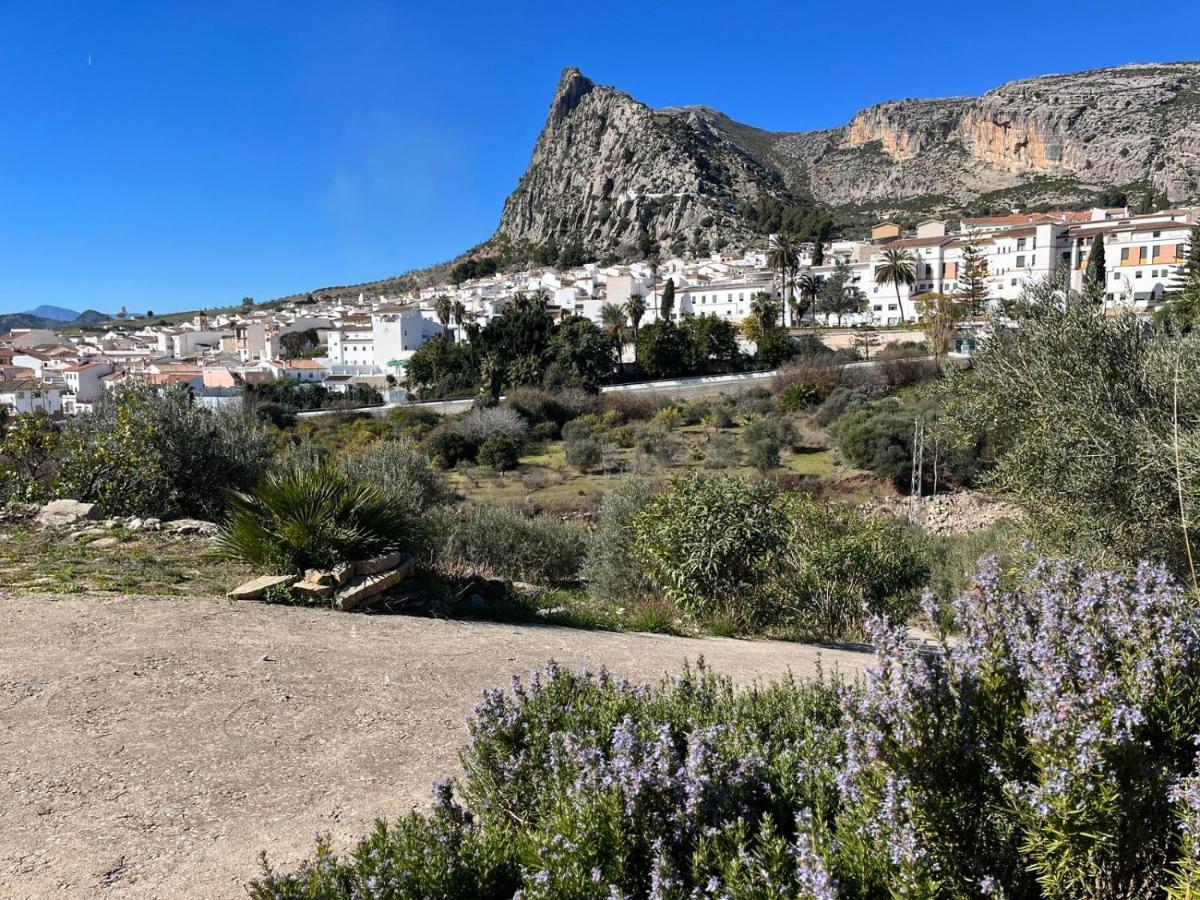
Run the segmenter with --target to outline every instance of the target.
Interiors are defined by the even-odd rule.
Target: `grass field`
[[[473,502],[524,507],[563,514],[594,509],[612,481],[633,474],[655,484],[665,484],[673,476],[698,471],[723,471],[731,474],[754,475],[756,471],[744,463],[746,450],[741,444],[741,427],[718,428],[702,425],[678,427],[672,431],[677,447],[668,460],[643,453],[634,447],[606,446],[604,463],[593,471],[582,471],[568,464],[563,441],[533,443],[521,457],[517,469],[501,473],[482,466],[461,467],[447,474],[453,490]],[[767,474],[808,476],[831,485],[847,477],[863,474],[842,465],[835,451],[824,445],[823,436],[809,434],[809,446],[782,451],[779,468]],[[719,434],[727,437],[735,450],[738,465],[713,466],[705,454]]]
[[[116,528],[106,535],[120,539],[120,544],[112,548],[94,549],[60,532],[41,531],[22,526],[0,532],[0,584],[10,590],[56,593],[104,592],[161,595],[220,595],[252,576],[247,568],[239,564],[210,558],[207,554],[209,543],[206,539],[188,536],[172,536],[160,533],[129,533]]]

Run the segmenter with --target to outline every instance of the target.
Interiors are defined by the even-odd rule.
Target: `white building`
[[[62,393],[61,389],[32,378],[16,378],[0,380],[0,406],[6,407],[16,414],[44,413],[56,417],[62,415]]]
[[[371,315],[371,327],[374,338],[374,349],[372,364],[378,369],[401,378],[407,361],[418,348],[442,331],[442,325],[426,314],[417,303],[382,307]]]

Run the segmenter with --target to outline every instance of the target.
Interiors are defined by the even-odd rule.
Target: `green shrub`
[[[597,512],[597,521],[588,546],[587,557],[580,576],[594,596],[608,601],[631,600],[649,593],[651,585],[642,565],[633,554],[634,533],[632,523],[634,517],[650,499],[651,492],[644,482],[635,478],[621,478],[608,489]]]
[[[567,441],[564,446],[566,462],[582,472],[587,472],[600,466],[603,460],[603,447],[597,438],[590,436]]]
[[[814,420],[817,425],[824,427],[830,426],[845,413],[867,401],[864,395],[859,389],[848,387],[837,387],[824,400],[814,416]]]
[[[659,423],[650,422],[637,427],[635,434],[635,445],[640,452],[652,458],[659,464],[665,467],[673,465],[678,459],[681,449],[681,444],[668,428]]]
[[[729,408],[723,404],[714,406],[709,414],[704,420],[705,424],[715,428],[726,429],[733,427],[734,421],[732,414]]]
[[[653,687],[635,688],[607,674],[568,673],[553,663],[527,680],[516,679],[511,696],[498,689],[486,692],[469,725],[471,744],[462,754],[467,778],[459,786],[468,808],[458,805],[450,782],[436,782],[431,813],[411,813],[390,826],[382,824],[347,855],[336,857],[327,841],[319,841],[315,856],[292,873],[275,873],[267,864],[249,892],[253,900],[349,900],[360,897],[435,900],[485,900],[635,897],[764,897],[763,882],[769,878],[773,897],[804,897],[804,873],[786,847],[797,840],[798,811],[836,809],[836,759],[842,751],[838,694],[826,684],[779,683],[742,693],[701,666]],[[670,892],[652,894],[652,883]]]
[[[162,390],[149,383],[134,380],[101,395],[92,412],[75,415],[65,425],[61,443],[57,489],[60,495],[97,503],[108,515],[135,515],[160,517],[195,516],[212,521],[221,517],[226,489],[246,490],[253,487],[267,467],[270,453],[266,432],[239,410],[212,410],[196,405],[187,386],[175,385]]]
[[[958,432],[959,444],[987,460],[983,483],[1004,493],[1027,512],[1027,524],[1044,545],[1125,565],[1144,558],[1165,561],[1179,575],[1190,571],[1182,519],[1189,523],[1192,557],[1200,543],[1196,498],[1200,496],[1200,332],[1184,336],[1151,333],[1136,315],[1111,316],[1085,303],[1038,303],[1018,324],[981,344],[969,371],[951,373],[939,392],[945,399],[944,423]]]
[[[516,468],[519,462],[520,452],[520,447],[515,439],[507,435],[497,434],[485,440],[478,450],[476,460],[479,465],[488,466],[497,471],[506,471]]]
[[[577,579],[586,551],[586,532],[550,517],[528,517],[508,508],[480,505],[468,505],[447,514],[441,526],[442,536],[435,561],[443,567],[542,584],[567,582]]]
[[[567,443],[592,437],[601,429],[601,419],[594,414],[587,414],[575,418],[563,425],[561,431],[562,439]]]
[[[454,431],[445,430],[433,433],[427,440],[425,446],[426,451],[434,464],[443,469],[453,468],[460,463],[473,461],[477,449],[462,435]]]
[[[559,426],[552,422],[548,422],[544,421],[537,424],[532,428],[531,434],[534,439],[540,441],[550,441],[558,439],[561,432]]]
[[[535,431],[541,426],[550,426],[556,436],[563,425],[588,411],[592,404],[592,397],[582,390],[574,389],[552,391],[531,387],[518,387],[508,392],[505,403],[526,420]]]
[[[902,408],[895,399],[887,399],[866,404],[852,409],[837,421],[831,432],[844,456],[851,465],[870,471],[880,477],[888,479],[899,490],[906,492],[910,489],[914,424],[915,414]]]
[[[786,551],[781,555],[773,588],[779,600],[779,620],[827,641],[864,636],[864,612],[903,624],[917,610],[919,590],[926,584],[930,571],[927,551],[923,541],[908,530],[902,522],[886,516],[868,517],[848,507],[793,493],[787,499],[788,516],[791,524]]]
[[[341,469],[349,479],[370,482],[378,488],[387,502],[403,514],[415,518],[447,498],[447,489],[442,479],[435,470],[429,458],[414,444],[400,440],[373,443],[344,457],[341,462]]]
[[[329,568],[341,562],[368,558],[400,548],[409,537],[408,518],[390,505],[381,491],[372,482],[352,481],[339,471],[328,467],[319,470],[269,475],[253,494],[230,493],[227,519],[215,542],[215,551],[219,557],[240,560],[263,572],[300,574],[309,568]]]
[[[718,432],[711,435],[704,449],[704,461],[707,468],[722,469],[736,467],[739,462],[739,455],[733,437],[726,433]]]
[[[726,475],[710,476],[698,474],[674,479],[669,489],[654,497],[634,518],[635,551],[646,565],[653,585],[693,614],[702,617],[718,614],[733,617],[742,627],[753,628],[770,617],[760,589],[770,577],[772,563],[785,538],[787,519],[779,494],[772,486]]]
[[[772,441],[761,440],[749,445],[746,457],[746,464],[760,472],[766,472],[779,467],[781,462],[779,445]]]

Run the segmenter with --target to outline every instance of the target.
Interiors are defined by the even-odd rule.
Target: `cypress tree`
[[[814,249],[812,259],[812,266],[815,267],[823,265],[824,261],[824,254],[823,243],[819,236],[814,239]]]
[[[667,319],[671,318],[675,300],[675,286],[672,278],[668,278],[663,289],[660,300],[660,315],[662,319]]]
[[[1084,278],[1083,293],[1086,298],[1097,304],[1103,301],[1107,285],[1106,280],[1107,276],[1105,254],[1105,244],[1103,235],[1097,235],[1093,240],[1092,246],[1089,254]]]

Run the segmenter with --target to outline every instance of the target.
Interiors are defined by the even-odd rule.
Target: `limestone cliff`
[[[1106,188],[1165,192],[1173,203],[1197,199],[1200,176],[1200,62],[1130,66],[1011,82],[976,98],[889,101],[858,112],[844,127],[816,132],[768,132],[738,123],[716,111],[700,107],[653,110],[615,88],[595,85],[572,67],[563,72],[527,171],[505,205],[496,237],[511,241],[562,242],[577,238],[597,252],[631,252],[643,231],[669,249],[672,244],[689,248],[746,238],[753,225],[738,209],[762,194],[787,202],[815,202],[827,206],[915,207],[954,213],[983,198],[1013,205],[1090,203]]]

